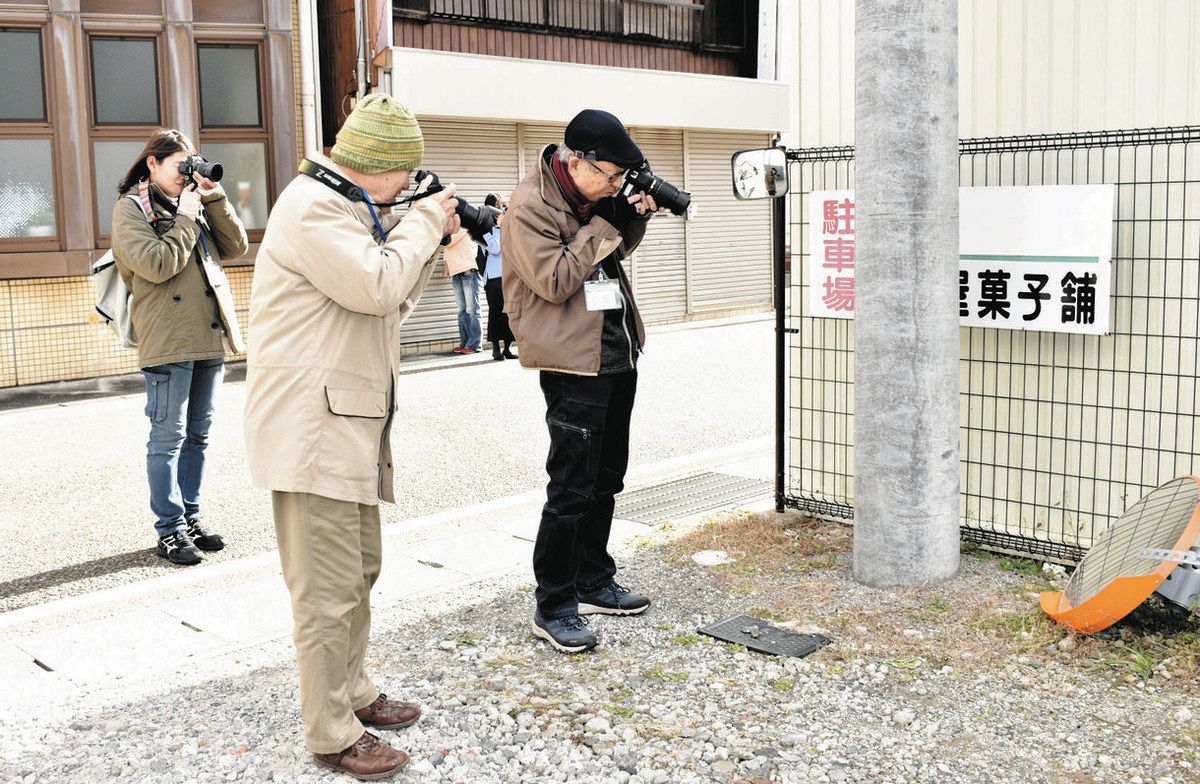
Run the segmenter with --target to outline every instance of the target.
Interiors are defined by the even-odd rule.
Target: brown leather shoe
[[[405,752],[392,748],[368,732],[364,732],[358,741],[352,746],[340,752],[325,754],[314,754],[315,763],[319,766],[333,771],[346,773],[360,780],[372,781],[389,778],[401,770],[409,762],[409,757]]]
[[[355,715],[364,725],[384,730],[393,730],[405,728],[415,724],[422,714],[421,709],[416,703],[387,699],[386,694],[380,694],[376,700],[366,707],[355,711]]]

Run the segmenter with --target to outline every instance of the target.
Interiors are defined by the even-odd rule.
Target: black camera
[[[218,183],[223,178],[223,167],[220,163],[210,162],[198,155],[192,155],[179,164],[178,168],[180,173],[189,179],[194,174]]]
[[[685,215],[691,202],[691,193],[680,190],[665,180],[653,174],[648,163],[644,162],[639,168],[632,168],[627,171],[622,192],[627,197],[637,193],[645,193],[652,197],[658,206],[665,207],[678,216]]]
[[[495,216],[500,212],[496,208],[490,207],[477,208],[471,205],[460,195],[456,193],[454,198],[459,202],[455,212],[460,218],[462,226],[474,240],[480,243],[485,242],[485,238],[493,229],[495,225]],[[414,177],[418,183],[427,178],[432,179],[427,189],[414,197],[413,200],[420,199],[441,191],[445,189],[435,172],[425,170],[417,170]]]

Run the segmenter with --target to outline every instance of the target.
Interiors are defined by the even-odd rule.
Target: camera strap
[[[352,202],[366,202],[370,200],[364,190],[343,176],[329,169],[306,158],[300,163],[299,172],[312,178],[334,190]]]
[[[352,202],[362,202],[366,204],[378,233],[378,240],[381,245],[387,242],[387,236],[378,217],[374,204],[367,193],[360,187],[341,175],[306,158],[300,163],[299,172],[314,179],[330,188]],[[412,199],[407,199],[377,206],[391,207],[406,203]]]

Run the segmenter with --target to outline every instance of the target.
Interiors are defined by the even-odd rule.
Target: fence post
[[[954,577],[959,565],[959,428],[957,277],[958,261],[958,155],[957,0],[857,0],[855,39],[856,208],[855,401],[855,506],[854,573],[858,581],[878,587],[927,583]]]
[[[785,468],[787,459],[786,448],[787,379],[786,374],[787,323],[786,319],[787,299],[785,268],[785,236],[787,231],[786,208],[786,197],[772,199],[773,216],[772,225],[772,253],[774,284],[776,374],[775,470],[775,508],[778,513],[784,513],[786,506]]]

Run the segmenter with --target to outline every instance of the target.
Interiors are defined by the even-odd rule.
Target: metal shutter
[[[539,154],[546,144],[562,143],[566,125],[540,125],[524,124],[522,128],[525,169],[522,173],[522,178],[536,169]]]
[[[633,256],[633,277],[635,297],[644,320],[649,323],[677,320],[687,314],[686,228],[684,219],[664,212],[652,218],[645,237]],[[684,189],[683,134],[681,130],[635,129],[632,135],[656,174],[680,188]]]
[[[488,192],[510,194],[518,181],[518,156],[516,127],[515,123],[420,119],[425,146],[423,168],[436,172],[444,183],[454,182],[458,187],[457,193],[466,198],[472,206],[481,207]],[[449,279],[442,276],[443,266],[439,259],[438,268],[428,285],[414,314],[401,329],[402,343],[408,344],[458,339],[456,299]],[[484,333],[486,338],[487,305],[481,289]]]
[[[691,283],[691,310],[699,311],[771,304],[771,200],[739,201],[732,195],[730,168],[732,154],[739,150],[769,146],[771,140],[762,133],[691,131],[685,139],[688,178],[686,189],[692,193],[698,214],[687,225]]]

